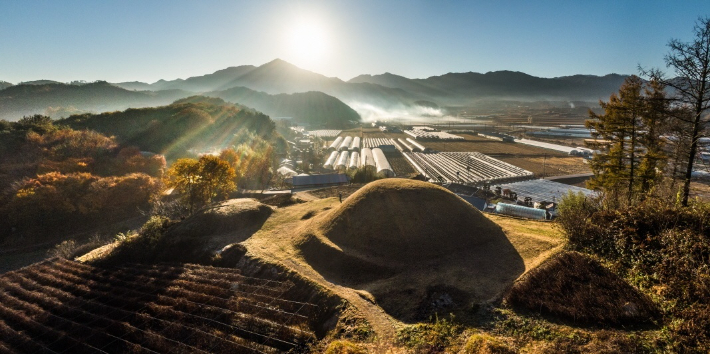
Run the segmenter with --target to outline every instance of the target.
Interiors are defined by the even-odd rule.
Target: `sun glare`
[[[288,45],[289,59],[295,64],[310,67],[322,63],[327,54],[328,48],[328,37],[323,27],[312,21],[304,21],[289,29],[287,34],[288,40]]]

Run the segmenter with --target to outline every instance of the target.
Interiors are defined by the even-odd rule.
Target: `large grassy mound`
[[[348,198],[342,205],[320,221],[320,225],[323,235],[342,248],[354,251],[366,256],[408,263],[420,262],[424,259],[428,259],[447,256],[462,249],[469,249],[496,239],[505,238],[503,230],[462,199],[445,189],[433,184],[414,180],[386,179],[369,184]]]
[[[502,229],[456,195],[436,185],[418,181],[399,179],[387,179],[371,183],[350,196],[342,203],[328,212],[315,216],[305,228],[299,248],[305,260],[325,278],[332,282],[368,291],[387,312],[402,320],[424,319],[434,313],[445,313],[498,297],[525,269],[523,260],[506,236]]]
[[[578,322],[605,324],[631,324],[649,322],[659,311],[650,299],[625,281],[589,257],[575,252],[564,252],[554,256],[538,267],[525,274],[513,287],[505,299],[512,304]]]

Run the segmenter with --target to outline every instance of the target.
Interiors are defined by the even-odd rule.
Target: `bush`
[[[558,209],[558,216],[556,220],[569,239],[571,244],[576,245],[586,245],[590,242],[589,237],[591,236],[586,233],[588,220],[598,208],[597,201],[591,198],[586,197],[582,192],[574,193],[570,192],[562,197]]]
[[[155,259],[166,231],[174,223],[162,216],[152,216],[141,228],[137,235],[133,233],[116,235],[115,238],[120,243],[110,255],[100,261],[107,264],[118,264],[134,262],[139,263],[151,262]]]
[[[367,352],[365,349],[358,345],[346,340],[337,340],[330,343],[327,347],[324,353],[327,354],[366,354]]]
[[[418,352],[444,352],[451,346],[463,330],[462,326],[454,322],[452,316],[451,320],[435,318],[431,323],[421,323],[405,327],[398,332],[397,337],[398,342]]]
[[[516,352],[499,339],[484,333],[476,333],[469,337],[460,353],[465,354],[513,354]]]

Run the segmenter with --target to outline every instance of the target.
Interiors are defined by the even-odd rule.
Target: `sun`
[[[295,64],[310,67],[320,64],[324,61],[328,53],[328,38],[327,33],[324,27],[316,22],[312,21],[303,21],[288,29],[287,35],[287,39],[289,58]]]

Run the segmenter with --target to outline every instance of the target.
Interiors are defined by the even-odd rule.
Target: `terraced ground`
[[[292,283],[242,276],[239,270],[186,264],[130,265],[113,268],[99,268],[68,260],[49,260],[0,276],[0,353],[112,353],[121,352],[144,353],[166,352],[179,353],[269,353],[303,350],[315,337],[308,318],[317,310],[315,305],[286,299],[284,295],[292,287]]]

